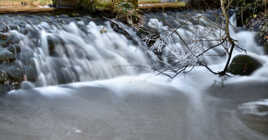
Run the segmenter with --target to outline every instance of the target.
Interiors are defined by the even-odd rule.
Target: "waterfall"
[[[204,62],[212,69],[216,71],[222,70],[226,62],[226,55],[225,50],[228,44],[222,44],[212,49],[200,57],[195,57],[219,42],[224,32],[221,23],[223,19],[214,16],[217,11],[209,11],[205,13],[194,12],[181,12],[149,13],[144,15],[144,28],[150,29],[150,33],[144,33],[117,21],[94,18],[89,16],[73,17],[65,15],[6,15],[0,16],[0,29],[0,47],[10,56],[11,52],[16,57],[10,57],[8,61],[1,60],[2,72],[7,68],[8,76],[18,77],[19,82],[23,81],[23,89],[14,90],[5,95],[0,97],[0,138],[25,140],[32,139],[38,140],[47,139],[55,140],[70,139],[80,140],[89,139],[97,139],[125,140],[129,139],[168,140],[267,140],[267,128],[265,116],[267,112],[267,78],[268,60],[262,49],[254,40],[256,33],[238,29],[235,25],[234,16],[231,20],[231,35],[237,42],[238,47],[235,48],[233,56],[244,54],[250,55],[263,65],[249,76],[233,75],[222,77],[209,72],[206,67],[198,65],[198,61]],[[174,75],[178,69],[187,65],[191,66],[191,69],[187,69],[175,77],[170,78],[166,75]],[[34,87],[23,80],[29,80],[39,87]],[[19,70],[14,72],[13,64]]]
[[[37,75],[36,85],[44,86],[68,83],[78,81],[86,81],[106,79],[121,75],[130,75],[145,71],[150,71],[150,67],[149,62],[145,54],[141,51],[140,46],[135,45],[122,34],[116,33],[112,28],[110,23],[108,22],[98,25],[93,21],[89,21],[83,22],[84,21],[76,22],[72,21],[66,24],[58,25],[60,23],[51,24],[48,22],[44,21],[37,24],[27,23],[22,23],[25,27],[16,29],[12,29],[3,34],[16,39],[19,40],[18,44],[23,51],[19,56],[21,59],[16,60],[25,63],[25,59],[31,59],[36,67]],[[26,53],[31,53],[32,57],[26,56],[22,56]]]

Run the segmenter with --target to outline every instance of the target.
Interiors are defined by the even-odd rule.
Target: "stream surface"
[[[20,49],[13,52],[14,57],[7,62],[1,60],[2,72],[6,69],[13,70],[10,65],[18,66],[24,71],[16,71],[17,75],[9,74],[14,83],[27,79],[32,82],[22,82],[20,90],[12,90],[6,95],[0,96],[0,139],[7,140],[140,140],[268,140],[268,59],[263,50],[254,40],[255,32],[241,31],[235,27],[235,19],[231,18],[232,26],[231,31],[232,37],[238,41],[239,47],[247,50],[247,54],[255,58],[262,63],[262,67],[249,76],[233,76],[225,78],[221,78],[209,72],[206,68],[197,66],[186,73],[182,73],[172,80],[156,71],[160,70],[164,67],[179,67],[189,63],[197,63],[192,53],[198,54],[216,42],[194,42],[190,40],[200,38],[209,40],[219,38],[223,31],[219,28],[218,21],[212,13],[186,12],[169,12],[165,13],[150,13],[145,15],[145,25],[160,33],[157,40],[150,46],[144,42],[148,36],[141,38],[135,30],[119,22],[85,16],[73,17],[66,15],[30,15],[26,14],[8,15],[0,15],[0,30],[2,51],[13,45]],[[226,60],[222,55],[225,51],[217,47],[201,58],[214,70],[221,70]],[[175,29],[179,32],[189,45],[187,49],[183,47],[184,43],[176,34],[170,34]],[[243,53],[239,48],[233,54],[237,55]],[[173,75],[171,71],[166,71],[168,75]],[[162,52],[156,56],[156,51]],[[175,28],[182,24],[181,28]]]

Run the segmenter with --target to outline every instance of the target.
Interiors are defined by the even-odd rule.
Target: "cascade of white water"
[[[26,25],[29,31],[38,32],[37,39],[38,43],[34,44],[30,35],[21,33],[15,29],[6,34],[11,34],[20,39],[20,45],[24,50],[28,50],[33,53],[34,57],[32,58],[35,63],[38,76],[37,85],[51,85],[79,81],[93,80],[110,78],[121,75],[130,75],[142,71],[151,69],[143,52],[138,47],[134,45],[121,34],[115,32],[107,22],[106,25],[97,25],[92,21],[87,24],[80,22],[74,22],[58,27],[55,25],[51,25],[47,22],[43,22],[38,25]],[[83,30],[78,27],[83,26]]]
[[[145,57],[143,42],[136,36],[134,31],[126,26],[121,24],[139,45],[134,45],[127,37],[114,31],[109,24],[103,25],[97,25],[93,22],[73,21],[67,24],[61,24],[57,25],[46,22],[35,24],[30,23],[25,26],[27,33],[17,28],[6,33],[19,39],[23,52],[30,52],[26,56],[32,59],[37,69],[39,85],[48,85],[69,82],[73,84],[41,87],[30,90],[21,90],[10,92],[10,96],[5,99],[0,98],[0,109],[5,113],[0,113],[0,129],[4,130],[0,137],[14,139],[17,135],[21,139],[68,139],[121,139],[172,140],[176,139],[191,140],[266,140],[267,136],[262,135],[247,127],[235,114],[237,105],[247,97],[264,97],[253,92],[257,91],[267,93],[267,56],[263,54],[261,47],[254,42],[254,33],[245,31],[236,32],[231,28],[232,37],[237,40],[239,47],[246,49],[247,53],[261,62],[263,66],[250,76],[234,76],[221,83],[221,78],[207,71],[205,67],[197,66],[186,74],[182,73],[175,78],[171,80],[164,76],[150,71],[145,74],[141,74],[142,70],[152,68],[149,64],[150,59],[156,62],[162,61],[168,66],[174,67],[191,63],[194,65],[197,61],[194,54],[200,54],[210,46],[217,44],[224,33],[223,29],[199,13],[193,17],[199,19],[197,24],[190,19],[175,18],[171,15],[165,14],[166,18],[170,18],[178,23],[184,22],[185,26],[176,30],[188,45],[187,47],[179,36],[171,33],[173,28],[166,25],[161,19],[150,18],[148,25],[160,32],[160,37],[150,49],[158,49],[163,51],[162,56],[150,58]],[[222,70],[226,61],[225,51],[222,45],[213,49],[200,58],[214,71]],[[241,108],[249,114],[256,113],[256,104],[242,104]],[[216,84],[215,93],[220,93],[222,98],[229,96],[233,99],[227,100],[210,96],[215,92],[208,90]],[[244,52],[237,48],[234,52],[234,56]],[[267,105],[267,100],[256,103],[262,105]],[[201,39],[206,40],[217,40],[216,42],[197,41]],[[253,111],[247,108],[254,106]],[[245,80],[253,80],[254,84]],[[75,82],[93,80],[89,82]]]

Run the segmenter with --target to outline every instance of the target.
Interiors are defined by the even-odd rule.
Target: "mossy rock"
[[[232,61],[232,62],[229,67],[228,71],[233,74],[238,75],[249,75],[251,74],[256,70],[262,66],[262,65],[259,61],[254,58],[250,57],[252,56],[244,55],[239,55],[235,57]]]

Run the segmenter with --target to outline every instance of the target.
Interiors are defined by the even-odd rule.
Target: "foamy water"
[[[187,69],[188,73],[181,73],[172,79],[153,70],[155,66],[150,63],[161,63],[171,67],[182,66],[189,63],[196,64],[197,60],[192,53],[199,54],[210,45],[217,44],[205,42],[201,43],[190,41],[202,36],[206,39],[214,39],[220,37],[223,31],[205,18],[200,21],[208,26],[198,25],[186,20],[188,27],[176,29],[189,44],[189,48],[185,48],[184,44],[178,36],[169,32],[170,27],[165,25],[159,19],[151,18],[147,24],[160,32],[160,39],[147,51],[146,47],[131,28],[126,28],[127,32],[137,41],[136,45],[122,34],[115,32],[109,23],[103,25],[99,25],[92,21],[86,23],[82,21],[59,25],[55,25],[44,22],[36,25],[28,24],[27,29],[41,36],[36,38],[40,44],[36,47],[32,37],[15,30],[8,32],[21,39],[20,43],[33,52],[37,70],[39,75],[37,84],[45,86],[31,89],[11,91],[5,99],[0,98],[0,107],[4,114],[0,114],[0,130],[4,131],[0,134],[0,138],[28,140],[32,139],[37,140],[88,139],[101,140],[105,139],[118,140],[138,139],[155,140],[171,140],[175,139],[190,140],[266,140],[267,136],[258,132],[254,129],[250,128],[236,115],[237,107],[245,107],[249,113],[258,114],[255,105],[267,105],[267,100],[263,99],[267,91],[267,64],[268,60],[261,47],[257,45],[254,40],[255,33],[246,31],[238,32],[231,31],[232,37],[238,41],[238,45],[247,51],[247,54],[258,60],[264,65],[250,76],[243,76],[219,77],[211,73],[204,67],[196,66],[192,69]],[[220,46],[201,58],[214,71],[222,70],[226,61],[225,56],[216,56],[224,53],[224,46]],[[161,59],[150,53],[151,49],[164,49]],[[234,56],[245,52],[237,48],[234,52]],[[66,80],[70,84],[58,85],[62,83],[60,79]],[[259,100],[263,100],[253,103],[246,102]],[[169,74],[175,74],[170,71],[165,71]],[[163,40],[167,43],[163,48]]]

